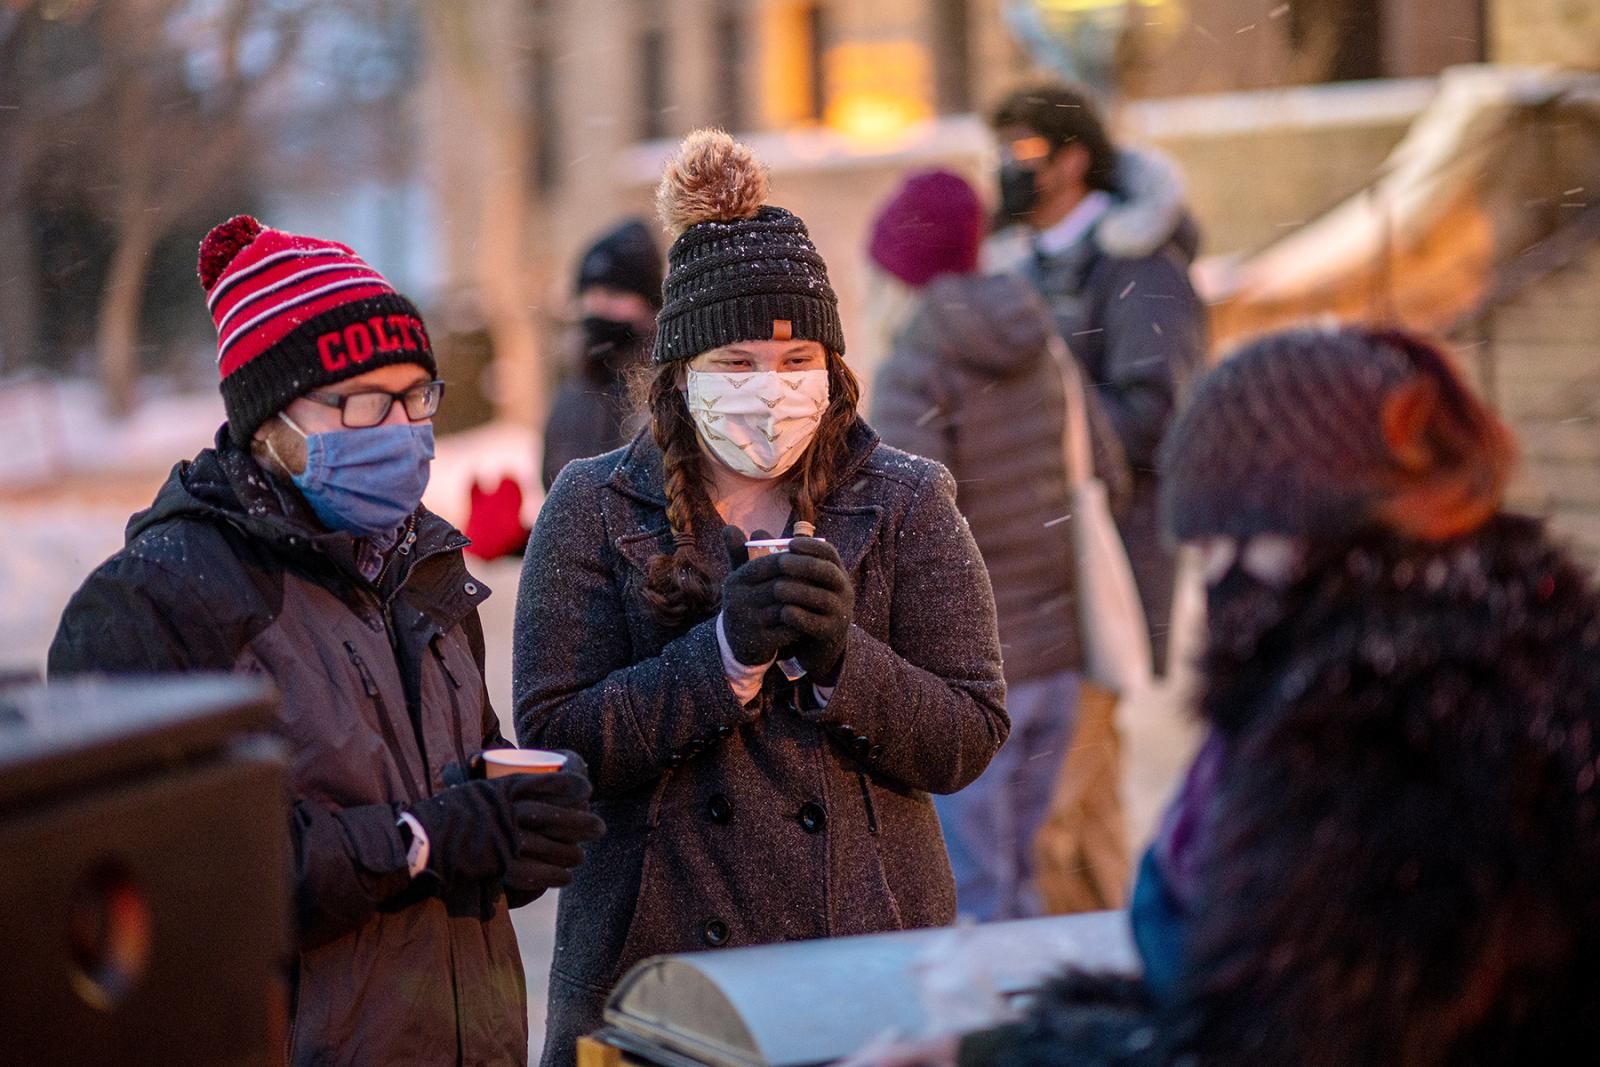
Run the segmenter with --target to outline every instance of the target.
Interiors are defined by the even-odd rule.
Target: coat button
[[[813,802],[808,802],[799,809],[798,820],[803,830],[808,833],[819,833],[826,827],[826,813],[821,806]]]
[[[719,919],[713,919],[706,922],[703,928],[702,935],[706,944],[712,947],[719,947],[727,943],[731,936],[731,932],[727,924]]]
[[[873,744],[869,749],[867,753],[867,759],[870,761],[876,761],[881,758],[885,747],[881,744]]]
[[[732,725],[724,724],[717,727],[716,732],[716,736],[720,739],[724,739],[732,735],[733,729]]]
[[[470,596],[474,596],[478,593],[479,589],[476,583],[468,581],[463,588],[465,593]]]
[[[850,742],[850,751],[857,759],[866,759],[871,747],[870,739],[864,736],[856,736]]]
[[[667,757],[666,764],[669,768],[677,768],[683,761],[683,756],[675,752]]]
[[[719,793],[711,796],[707,806],[707,813],[712,822],[719,824],[725,824],[730,821],[733,813],[731,803],[725,795]]]

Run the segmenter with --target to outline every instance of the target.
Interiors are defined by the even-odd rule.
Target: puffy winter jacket
[[[1001,276],[942,276],[927,286],[874,384],[872,422],[887,443],[944,463],[957,481],[959,509],[969,522],[993,583],[1007,682],[1012,684],[1082,667],[1068,488],[1062,450],[1065,408],[1061,374],[1049,349],[1054,327],[1038,295],[1020,278]],[[1094,393],[1086,390],[1097,473],[1117,497],[1126,497],[1129,476],[1119,440],[1101,412]]]
[[[298,494],[282,486],[227,440],[225,427],[215,448],[177,466],[151,507],[130,520],[125,547],[92,574],[67,606],[50,653],[50,674],[227,671],[265,674],[282,693],[278,727],[292,756],[294,882],[300,933],[290,1059],[297,1064],[521,1064],[527,1055],[526,991],[518,947],[504,900],[487,886],[419,900],[396,824],[397,807],[444,789],[446,767],[501,741],[483,678],[483,637],[476,609],[490,592],[466,571],[460,550],[467,540],[441,519],[419,508],[375,583],[361,576],[353,537],[321,530]]]

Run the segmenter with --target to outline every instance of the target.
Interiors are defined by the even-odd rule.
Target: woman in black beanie
[[[544,1063],[571,1064],[576,1037],[600,1025],[605,994],[630,965],[649,955],[946,924],[955,917],[953,883],[929,792],[954,792],[980,774],[1008,733],[992,594],[981,559],[955,504],[955,483],[941,466],[886,447],[856,414],[857,382],[843,361],[844,341],[826,268],[798,217],[766,203],[767,175],[748,150],[718,131],[688,137],[660,184],[660,212],[674,236],[646,398],[651,427],[619,451],[570,464],[553,485],[529,544],[519,597],[513,674],[517,732],[523,745],[570,748],[586,758],[609,836],[593,845],[560,902]],[[763,555],[745,545],[777,534],[791,538],[786,551]]]

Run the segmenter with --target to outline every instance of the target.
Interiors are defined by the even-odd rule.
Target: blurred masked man
[[[575,283],[579,314],[578,360],[557,394],[545,429],[541,477],[546,490],[569,461],[604,454],[626,443],[642,423],[633,418],[628,393],[629,373],[645,362],[653,343],[657,310],[661,307],[663,264],[661,253],[649,228],[641,220],[629,219],[598,238],[581,259]]]
[[[1001,148],[999,232],[988,248],[988,267],[1022,274],[1042,295],[1117,431],[1135,480],[1132,498],[1119,520],[1149,624],[1158,668],[1164,661],[1175,573],[1174,557],[1160,537],[1156,508],[1158,450],[1183,393],[1202,362],[1206,346],[1205,310],[1192,287],[1187,273],[1198,247],[1198,233],[1183,204],[1181,181],[1169,163],[1154,154],[1115,147],[1086,94],[1058,83],[1017,90],[999,105],[991,121]]]
[[[490,593],[466,571],[460,550],[467,539],[420,504],[434,450],[431,421],[443,392],[426,330],[416,308],[344,245],[272,230],[243,215],[213,229],[201,247],[199,272],[218,331],[221,387],[228,418],[213,447],[176,467],[151,507],[129,521],[126,546],[88,577],[63,614],[50,654],[51,677],[81,672],[138,673],[218,671],[267,675],[282,694],[278,729],[290,749],[294,806],[290,829],[298,936],[289,1060],[295,1064],[525,1063],[528,1045],[525,981],[509,910],[562,883],[602,826],[587,809],[588,782],[575,757],[561,774],[482,779],[479,751],[506,745],[487,697],[479,605]]]

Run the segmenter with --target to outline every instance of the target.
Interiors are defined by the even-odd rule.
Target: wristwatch
[[[427,868],[430,850],[430,843],[426,832],[421,823],[410,812],[402,812],[397,819],[397,825],[407,845],[406,860],[410,877],[414,879]]]

